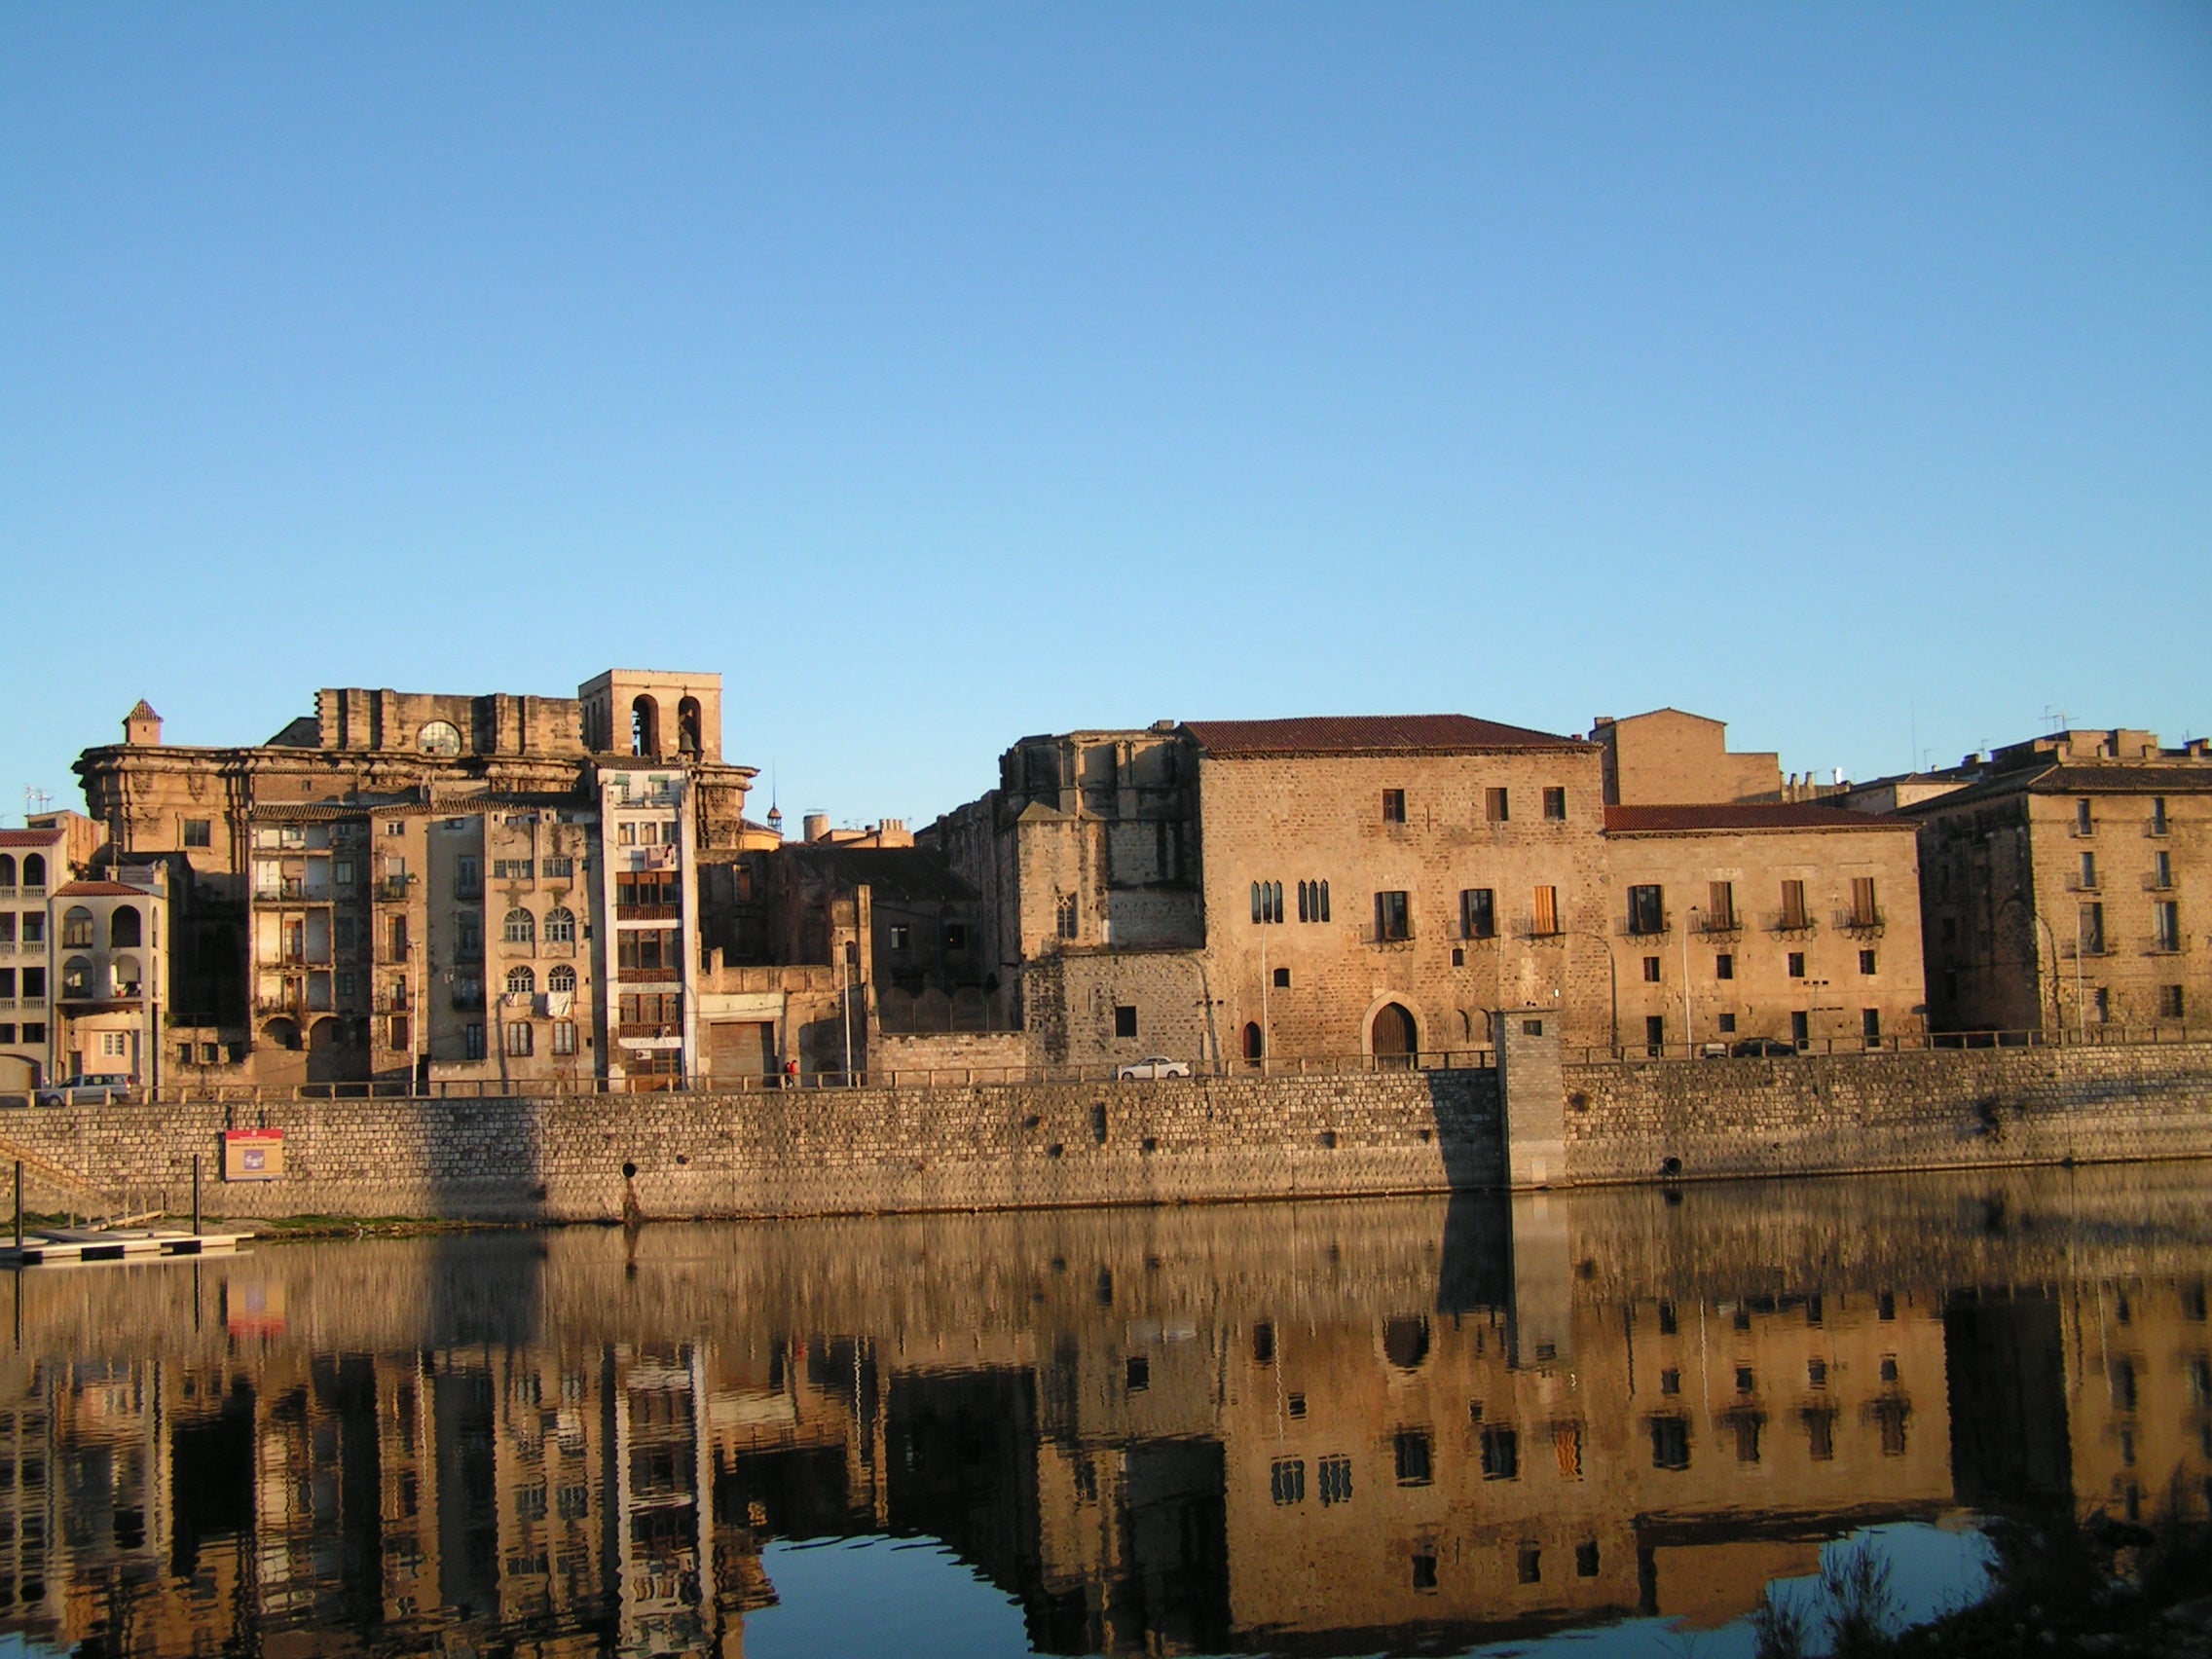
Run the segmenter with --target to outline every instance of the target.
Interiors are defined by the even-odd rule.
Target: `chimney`
[[[126,745],[136,747],[160,746],[162,742],[162,719],[144,698],[140,698],[123,720]]]

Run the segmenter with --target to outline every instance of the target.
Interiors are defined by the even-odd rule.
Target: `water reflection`
[[[2212,1243],[2203,1174],[2171,1168],[1570,1197],[551,1233],[267,1248],[235,1261],[28,1273],[12,1282],[18,1340],[0,1375],[0,1629],[89,1654],[410,1652],[742,1653],[747,1621],[778,1599],[762,1551],[773,1539],[899,1534],[936,1538],[1020,1609],[1031,1646],[1055,1653],[1437,1650],[1643,1614],[1707,1628],[1741,1617],[1771,1579],[1813,1571],[1822,1541],[1864,1525],[2009,1509],[2101,1509],[2153,1524],[2212,1501],[2212,1376],[2204,1289]]]

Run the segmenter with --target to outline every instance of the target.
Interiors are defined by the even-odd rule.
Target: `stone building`
[[[2067,730],[1969,757],[1945,779],[1958,786],[1902,809],[1918,827],[1932,1018],[1938,1030],[2084,1034],[2106,1026],[2175,1030],[2212,1018],[2212,742],[2200,739],[2168,749],[2147,730]]]
[[[55,1069],[58,1075],[125,1075],[140,1085],[158,1085],[164,1081],[161,997],[167,978],[167,868],[158,864],[118,866],[114,879],[72,880],[55,889],[49,903],[49,929],[55,967],[53,984]]]
[[[1605,808],[1606,863],[1615,903],[1608,924],[1615,957],[1618,1043],[1727,1048],[1757,1037],[1793,1043],[1867,1043],[1926,1029],[1915,827],[1907,821],[1818,804],[1766,802],[1753,804],[1624,805]]]
[[[1485,1048],[1497,1008],[1557,1008],[1568,1046],[1726,1045],[1755,1037],[1803,1043],[1889,1038],[1920,1029],[1927,999],[1912,917],[1919,903],[1910,825],[1800,800],[1813,787],[1785,779],[1774,755],[1730,755],[1722,722],[1669,710],[1599,724],[1593,742],[1456,716],[1198,722],[1024,738],[1002,757],[999,789],[942,819],[923,835],[978,890],[1007,1019],[1026,1031],[1034,1062],[1090,1067],[1166,1054],[1209,1070]]]
[[[1487,1044],[1489,1011],[1500,1006],[1558,1007],[1572,1041],[1604,1044],[1609,1028],[1599,748],[1581,740],[1453,715],[1204,722],[1023,739],[1002,757],[1000,788],[939,822],[924,835],[980,894],[1008,1014],[1028,1031],[1033,1058],[1049,1065],[1099,1065],[1162,1054],[1215,1067],[1373,1054],[1384,1062]]]
[[[446,695],[350,688],[318,691],[314,710],[261,745],[208,748],[164,744],[160,719],[142,701],[127,719],[124,743],[87,750],[77,763],[91,818],[106,828],[108,872],[156,860],[166,865],[173,933],[165,1021],[172,1077],[279,1084],[385,1079],[515,1081],[681,1076],[698,1062],[689,990],[692,858],[737,851],[763,832],[743,818],[754,769],[722,761],[719,677],[614,670],[589,681],[574,698]],[[678,840],[642,842],[646,824]]]

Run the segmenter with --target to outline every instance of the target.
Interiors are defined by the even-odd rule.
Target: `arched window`
[[[1256,1022],[1248,1022],[1244,1029],[1244,1053],[1247,1060],[1258,1061],[1263,1057],[1265,1050],[1264,1036],[1261,1026]]]
[[[62,993],[65,998],[85,999],[91,996],[92,965],[89,957],[75,956],[65,960],[62,967]]]
[[[141,913],[134,905],[121,905],[110,914],[110,948],[133,948],[142,945]]]
[[[571,994],[577,989],[577,975],[572,967],[563,965],[552,968],[547,976],[546,988],[550,994]]]
[[[1263,907],[1262,885],[1254,881],[1250,886],[1250,909],[1251,921],[1256,924],[1263,920]]]
[[[548,911],[543,923],[542,936],[546,944],[571,944],[575,938],[575,918],[572,911],[564,906],[556,906]]]
[[[631,755],[653,758],[661,754],[657,701],[649,695],[641,694],[633,700],[631,715]]]
[[[502,936],[505,942],[511,944],[529,945],[534,943],[535,939],[535,926],[534,916],[525,908],[518,906],[507,911],[504,919]]]
[[[680,701],[678,714],[679,727],[679,751],[685,756],[696,758],[702,754],[702,717],[700,704],[695,697],[685,696]]]
[[[535,980],[533,969],[526,965],[510,968],[505,977],[505,991],[511,995],[534,995],[535,988]]]
[[[64,913],[61,944],[65,947],[92,948],[94,942],[94,918],[89,908],[80,905],[71,907]]]
[[[21,884],[26,889],[42,889],[47,883],[47,866],[44,856],[36,853],[24,855],[21,866]]]
[[[111,974],[114,994],[119,997],[134,997],[140,994],[142,987],[141,966],[137,957],[129,953],[111,957]]]
[[[17,884],[17,864],[15,858],[11,855],[0,854],[0,889],[13,889]]]

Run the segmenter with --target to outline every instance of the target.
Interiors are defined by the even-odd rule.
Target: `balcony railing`
[[[1809,912],[1798,912],[1786,909],[1778,914],[1772,930],[1780,936],[1809,936],[1819,933],[1818,923]]]
[[[1879,907],[1867,910],[1857,910],[1840,913],[1837,919],[1838,928],[1849,934],[1863,935],[1874,935],[1884,932],[1886,923],[1885,913]]]
[[[616,1026],[616,1037],[642,1039],[682,1037],[682,1031],[681,1023],[663,1022],[623,1022]]]
[[[1623,932],[1625,937],[1649,939],[1666,937],[1673,932],[1674,920],[1672,912],[1662,912],[1656,915],[1631,915],[1624,921]]]
[[[1725,914],[1704,914],[1700,916],[1695,931],[1708,936],[1734,935],[1743,931],[1743,922],[1740,914],[1732,911]]]
[[[374,885],[374,898],[377,903],[406,903],[409,889],[413,876],[386,876],[378,879]]]
[[[680,920],[680,905],[673,903],[618,903],[615,912],[617,921],[644,920]]]

